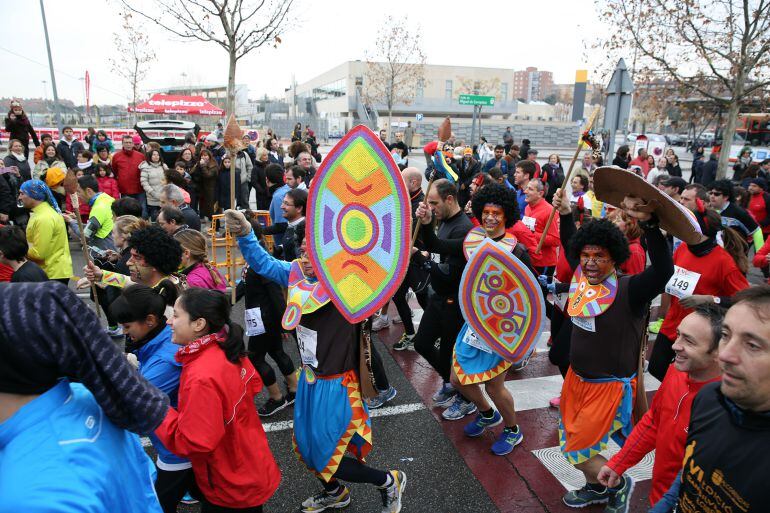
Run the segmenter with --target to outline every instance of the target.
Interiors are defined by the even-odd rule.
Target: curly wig
[[[128,248],[133,249],[138,253],[143,256],[147,263],[165,275],[169,275],[178,270],[181,262],[182,250],[180,243],[158,226],[151,226],[139,229],[133,232],[128,241]]]
[[[492,183],[494,184],[486,185],[477,190],[472,199],[471,207],[475,218],[480,222],[484,206],[490,204],[496,205],[502,208],[505,216],[505,227],[509,228],[515,224],[519,219],[518,203],[514,191],[504,186]]]
[[[571,258],[576,260],[579,259],[582,249],[587,245],[596,245],[607,249],[615,263],[619,265],[625,262],[630,257],[629,242],[620,230],[613,222],[606,219],[600,220],[596,220],[581,227],[575,234],[570,241],[569,246],[569,253]]]

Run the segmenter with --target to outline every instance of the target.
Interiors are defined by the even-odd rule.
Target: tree
[[[418,85],[424,82],[424,67],[426,59],[422,49],[421,29],[410,31],[408,27],[408,19],[404,17],[395,18],[388,16],[379,30],[373,51],[367,52],[366,59],[367,68],[364,79],[363,95],[368,104],[384,104],[388,112],[388,122],[387,131],[390,136],[393,107],[398,104],[409,105],[415,98]]]
[[[126,80],[131,89],[131,107],[136,108],[139,85],[146,77],[149,70],[149,65],[157,58],[147,35],[129,12],[125,11],[120,14],[122,19],[121,31],[113,34],[115,42],[115,53],[118,58],[110,58],[112,71]],[[134,119],[137,114],[133,113]]]
[[[634,53],[635,82],[650,82],[656,80],[674,81],[688,95],[700,97],[727,113],[723,133],[725,151],[721,151],[717,176],[722,179],[727,172],[730,145],[734,135],[740,106],[753,101],[758,96],[766,96],[770,81],[770,0],[597,0],[602,19],[608,26],[608,37],[598,44],[605,52],[600,58],[605,62],[616,62],[617,59],[607,58],[607,53],[616,55]]]
[[[158,8],[144,11],[138,7],[139,0],[119,0],[127,9],[154,23],[172,34],[185,39],[216,43],[228,52],[229,64],[226,112],[233,115],[235,104],[235,81],[237,62],[250,52],[268,43],[276,45],[281,42],[280,36],[288,28],[287,16],[295,0],[151,0]]]

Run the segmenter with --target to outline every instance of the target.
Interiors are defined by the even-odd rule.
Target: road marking
[[[397,415],[410,413],[421,410],[426,409],[424,403],[410,403],[408,404],[398,405],[372,410],[370,412],[370,417],[380,417]],[[293,421],[281,421],[277,422],[263,423],[264,432],[274,432],[288,430],[293,428]],[[142,446],[147,447],[151,446],[151,440],[147,437],[141,437]]]

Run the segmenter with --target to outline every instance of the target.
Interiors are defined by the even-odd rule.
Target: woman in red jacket
[[[245,353],[242,328],[230,321],[230,304],[222,292],[192,287],[184,292],[176,302],[172,320],[173,342],[182,346],[175,357],[182,365],[177,409],[171,408],[155,433],[170,451],[191,461],[199,493],[193,493],[202,503],[202,513],[235,511],[253,513],[261,513],[263,504],[273,495],[280,482],[280,472],[269,448],[266,436],[254,407],[254,396],[262,389],[262,382]]]
[[[622,209],[615,209],[609,214],[608,218],[621,230],[628,240],[629,244],[630,256],[620,267],[621,271],[627,275],[633,275],[641,273],[645,269],[646,261],[646,256],[645,251],[640,242],[642,231],[635,219],[631,218]]]
[[[101,163],[94,164],[94,171],[99,187],[99,191],[109,195],[115,199],[119,199],[120,195],[117,181],[114,176],[110,167]]]

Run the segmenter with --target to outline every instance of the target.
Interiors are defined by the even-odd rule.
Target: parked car
[[[687,142],[687,134],[669,134],[665,136],[667,143],[671,146],[685,146]]]
[[[145,144],[151,141],[157,142],[161,147],[163,160],[169,168],[173,168],[174,164],[181,152],[187,134],[191,132],[195,137],[196,142],[200,131],[200,126],[194,122],[178,120],[161,119],[159,120],[140,121],[135,124],[134,128]]]

